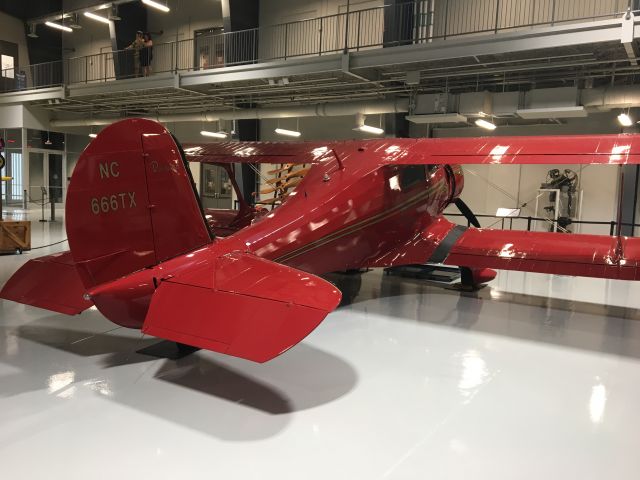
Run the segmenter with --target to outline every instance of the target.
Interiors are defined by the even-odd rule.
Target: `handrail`
[[[555,225],[559,221],[551,218],[528,216],[514,216],[500,217],[495,215],[485,214],[474,214],[478,218],[488,218],[503,222],[502,223],[502,229],[504,229],[504,223],[507,219],[511,221],[508,230],[521,230],[519,229],[513,229],[513,224],[512,220],[527,220],[527,227],[526,231],[531,231],[532,222],[537,221],[544,222],[550,225]],[[610,230],[609,236],[613,236],[617,226],[618,222],[614,220],[606,221],[570,220],[572,221],[569,225],[594,225],[609,226]],[[640,227],[640,224],[624,222],[620,222],[621,226],[636,228]],[[462,213],[451,213],[445,212],[444,216],[462,217],[466,218]],[[467,219],[467,225],[470,226],[469,220]]]
[[[408,44],[424,43],[472,34],[485,33],[497,34],[508,30],[606,18],[617,18],[627,12],[628,0],[612,0],[609,9],[599,6],[599,2],[584,4],[577,11],[573,0],[539,0],[535,8],[525,8],[520,0],[496,0],[472,3],[465,0],[446,0],[434,3],[427,0],[416,0],[392,5],[379,6],[231,32],[205,35],[190,39],[154,44],[151,66],[154,73],[201,70],[243,64],[287,59],[296,57],[346,52]],[[140,76],[141,70],[133,50],[124,49],[102,53],[71,57],[1,71],[0,90],[5,92],[45,87],[109,81]],[[10,78],[23,71],[27,79],[18,78],[11,86]]]

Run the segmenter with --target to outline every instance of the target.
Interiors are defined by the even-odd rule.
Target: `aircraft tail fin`
[[[146,119],[128,119],[113,124],[104,129],[83,152],[73,173],[67,196],[66,209],[67,232],[70,248],[80,276],[86,289],[113,280],[193,250],[210,242],[211,238],[185,157],[175,138],[160,124]]]
[[[333,285],[316,276],[242,252],[232,252],[216,258],[198,269],[162,281],[154,293],[142,330],[146,334],[262,363],[281,354],[306,337],[340,302],[341,294]]]

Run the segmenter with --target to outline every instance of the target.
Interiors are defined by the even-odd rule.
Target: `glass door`
[[[30,151],[29,154],[29,170],[28,172],[29,184],[27,188],[28,202],[42,202],[43,198],[47,191],[45,183],[45,153]],[[29,208],[34,208],[32,204]]]
[[[232,205],[232,185],[227,172],[223,167],[206,164],[202,164],[202,182],[201,186],[203,207],[207,208],[220,209],[231,209]]]
[[[63,204],[63,187],[62,154],[58,153],[48,153],[48,189],[50,201],[59,204]]]
[[[52,201],[57,204],[62,204],[64,199],[64,190],[63,186],[64,170],[63,154],[58,152],[53,152],[30,150],[28,154],[28,187],[27,185],[28,202],[41,203],[44,199],[48,202]],[[37,206],[32,203],[29,208],[33,208]]]

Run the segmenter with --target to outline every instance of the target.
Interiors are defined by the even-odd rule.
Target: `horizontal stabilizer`
[[[90,301],[83,299],[85,289],[79,277],[70,252],[66,251],[61,253],[38,258],[29,261],[18,270],[8,281],[0,293],[1,298],[69,315],[80,313],[93,305]]]
[[[333,285],[313,275],[245,253],[233,252],[217,258],[198,269],[161,282],[154,295],[143,328],[144,333],[170,340],[258,362],[265,362],[281,354],[305,338],[340,302],[341,294]]]

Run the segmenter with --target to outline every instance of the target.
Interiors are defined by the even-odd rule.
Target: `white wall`
[[[154,36],[153,40],[155,44],[193,39],[195,31],[209,28],[222,27],[222,12],[220,0],[169,0],[168,5],[171,9],[171,13],[164,13],[152,8],[148,8],[148,30],[154,32],[164,30],[164,34]]]
[[[22,105],[8,105],[4,106],[0,106],[0,128],[22,128],[23,124],[23,111],[24,109]]]
[[[0,11],[0,40],[18,44],[18,58],[19,68],[27,71],[25,67],[30,64],[23,21],[17,18],[11,16]]]
[[[346,13],[347,2],[343,0],[261,0],[260,5],[260,24],[262,28],[259,41],[260,58],[264,60],[286,56],[316,55],[321,51],[340,50],[344,45],[345,17],[332,17],[340,13]],[[350,28],[349,45],[381,43],[384,27],[382,10],[365,13],[361,19],[362,26],[358,43],[357,28]],[[350,2],[350,12],[382,6],[384,0],[355,0]],[[349,21],[354,22],[358,18],[357,14],[352,14]],[[288,22],[298,22],[285,27],[277,25]],[[313,19],[327,16],[332,16],[321,21]]]
[[[83,28],[74,30],[73,32],[62,32],[63,58],[70,58],[97,54],[111,51],[111,44],[109,34],[109,25],[92,20],[80,15],[79,22]],[[64,10],[69,10],[86,6],[87,2],[83,0],[65,0],[63,4]],[[104,10],[96,13],[106,17],[108,10]],[[39,28],[48,28],[41,25]]]
[[[593,0],[589,1],[579,0],[500,0],[500,11],[496,11],[497,0],[435,0],[434,31],[434,36],[453,35],[467,32],[486,31],[494,30],[496,23],[496,12],[498,19],[498,28],[508,28],[520,25],[555,22],[576,18],[584,18],[595,17],[615,12],[625,12],[628,4],[627,0]],[[445,26],[445,17],[448,19]]]

